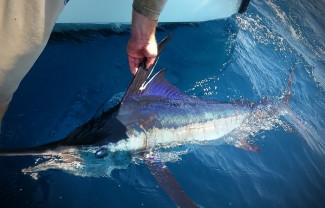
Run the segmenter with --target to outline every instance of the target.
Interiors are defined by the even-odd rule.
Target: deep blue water
[[[325,0],[285,0],[259,1],[253,0],[244,15],[237,15],[229,19],[201,23],[160,25],[157,32],[158,41],[168,34],[174,36],[159,59],[158,68],[167,67],[166,78],[187,94],[224,101],[230,101],[240,98],[248,100],[258,100],[265,96],[271,99],[279,98],[284,91],[291,69],[295,69],[293,88],[294,95],[289,104],[294,116],[290,118],[280,118],[283,123],[253,134],[248,138],[261,148],[259,153],[249,152],[235,147],[227,143],[211,143],[204,145],[186,145],[169,151],[179,160],[166,163],[185,191],[195,203],[203,207],[325,207],[325,126],[324,121],[325,91]],[[14,97],[4,121],[4,127],[0,137],[2,146],[11,147],[35,146],[62,138],[79,125],[95,115],[101,105],[118,93],[125,91],[132,77],[128,70],[128,65],[125,50],[130,30],[120,25],[111,25],[104,29],[55,32],[43,53],[21,84]],[[175,207],[173,203],[157,184],[146,165],[141,163],[129,162],[127,167],[113,170],[110,177],[82,177],[56,170],[41,172],[37,181],[20,170],[36,163],[33,157],[13,158],[0,158],[0,207]]]

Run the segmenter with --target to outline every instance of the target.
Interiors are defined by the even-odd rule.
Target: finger
[[[135,74],[137,71],[137,67],[139,66],[136,65],[136,61],[134,57],[128,56],[129,67],[132,74]]]
[[[137,71],[141,62],[143,59],[144,58],[141,58],[129,57],[129,61],[130,69],[131,73],[136,74]]]
[[[148,68],[153,64],[154,64],[156,57],[147,57],[146,68]]]

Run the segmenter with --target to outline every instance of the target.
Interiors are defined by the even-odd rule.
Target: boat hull
[[[75,23],[98,24],[117,23],[126,24],[130,24],[131,20],[132,0],[104,0],[106,1],[98,0],[73,0],[68,2],[64,10],[58,19],[57,23]],[[159,20],[161,22],[196,22],[227,18],[243,10],[242,6],[249,1],[245,0],[206,0],[202,1],[192,0],[178,0],[176,1],[168,1],[163,12],[162,13]]]

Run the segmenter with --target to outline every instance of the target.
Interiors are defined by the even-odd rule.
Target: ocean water
[[[172,34],[172,39],[168,44],[159,61],[157,68],[167,67],[166,78],[183,91],[190,95],[224,101],[232,101],[240,98],[247,100],[256,101],[266,97],[270,99],[279,99],[286,89],[290,71],[294,69],[294,77],[292,86],[293,98],[289,101],[290,117],[281,117],[277,125],[267,125],[260,132],[252,132],[245,139],[260,147],[260,152],[256,153],[237,148],[226,142],[213,142],[202,145],[185,145],[169,150],[166,155],[166,164],[189,197],[201,207],[325,207],[325,110],[325,18],[323,14],[325,10],[325,0],[315,0],[277,0],[261,1],[253,0],[245,14],[234,16],[226,20],[218,20],[201,23],[173,24],[160,24],[157,33],[158,41],[168,34]],[[79,125],[98,113],[99,109],[112,98],[121,96],[126,89],[132,77],[128,70],[128,65],[125,51],[130,29],[122,25],[109,25],[102,28],[90,30],[67,31],[61,28],[56,29],[43,53],[21,84],[14,97],[4,121],[4,127],[0,137],[1,147],[22,147],[39,145],[62,138]],[[145,164],[133,160],[132,155],[122,154],[117,156],[119,163],[113,163],[107,177],[81,177],[57,170],[50,170],[39,173],[37,180],[29,175],[24,175],[20,170],[35,164],[35,157],[20,157],[0,158],[0,207],[175,207],[172,201],[161,189]]]

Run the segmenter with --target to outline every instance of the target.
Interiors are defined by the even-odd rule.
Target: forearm
[[[138,13],[152,20],[156,20],[157,21],[167,1],[168,0],[134,0],[133,5],[133,9]]]
[[[147,43],[151,41],[155,41],[155,32],[159,16],[162,11],[167,0],[134,0],[133,4],[132,21],[131,38],[135,39],[138,42],[145,43],[143,42]]]
[[[157,20],[148,19],[148,18],[140,14],[134,10],[133,9],[132,16],[132,20],[131,37],[132,41],[134,41],[141,44],[147,44],[152,41],[155,41],[155,32],[157,24]]]

